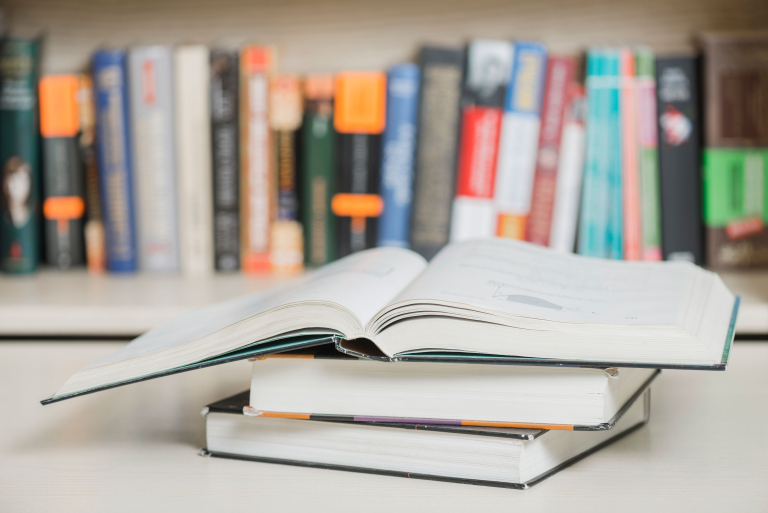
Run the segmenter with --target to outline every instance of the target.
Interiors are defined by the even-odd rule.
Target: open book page
[[[685,309],[691,296],[698,290],[706,297],[706,287],[701,286],[708,273],[686,262],[647,263],[643,262],[621,262],[556,253],[532,244],[505,239],[484,239],[449,245],[434,258],[425,271],[392,302],[421,300],[425,303],[440,301],[468,305],[472,307],[551,321],[627,325],[681,325],[686,317]]]
[[[186,313],[142,335],[119,350],[88,367],[92,368],[171,349],[182,344],[210,335],[226,327],[251,317],[285,305],[310,301],[334,302],[347,308],[355,314],[364,326],[372,316],[389,302],[425,269],[427,263],[420,255],[408,250],[397,248],[379,248],[352,255],[296,279],[271,291],[248,295],[196,309]],[[297,329],[306,328],[300,334],[332,333],[332,330],[313,330],[311,326],[297,325]]]

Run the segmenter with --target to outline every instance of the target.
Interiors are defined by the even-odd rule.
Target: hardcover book
[[[636,75],[635,56],[632,50],[628,48],[621,48],[619,52],[620,98],[620,104],[622,184],[623,194],[622,198],[623,208],[623,260],[643,260],[642,249],[642,226],[639,149],[638,128],[639,130],[638,116],[639,104],[638,99],[639,87],[635,82],[640,80]]]
[[[430,259],[449,241],[452,203],[455,193],[455,180],[460,121],[460,103],[464,58],[464,52],[454,48],[424,47],[421,52],[420,61],[422,83],[419,100],[419,114],[410,239],[410,247],[425,258]]]
[[[168,46],[133,47],[129,52],[128,64],[133,152],[139,266],[141,270],[162,272],[177,271],[179,267],[179,249],[177,211],[177,182],[174,131],[173,87],[173,49]]]
[[[0,39],[0,167],[0,206],[2,210],[0,217],[0,270],[11,273],[30,273],[36,271],[40,258],[39,196],[40,182],[36,89],[37,75],[38,43],[32,40],[16,39]]]
[[[704,239],[702,215],[701,150],[701,133],[702,121],[700,83],[700,62],[698,57],[691,55],[657,57],[656,70],[658,113],[658,141],[663,256],[665,260],[685,260],[704,266]]]
[[[525,242],[492,237],[447,245],[429,264],[420,255],[404,248],[377,248],[356,253],[269,291],[257,293],[189,312],[150,331],[114,353],[75,374],[47,403],[136,381],[235,360],[334,342],[339,351],[363,358],[386,361],[620,367],[724,369],[728,360],[738,303],[718,275],[686,262],[651,263],[613,261],[563,254]]]
[[[79,82],[77,75],[48,75],[41,79],[39,85],[40,128],[43,148],[43,212],[47,263],[60,269],[64,269],[85,264],[83,232],[85,206],[80,155],[77,139],[79,120],[77,97]]]
[[[412,199],[415,151],[417,132],[418,100],[420,81],[420,71],[417,65],[410,63],[396,65],[389,69],[387,79],[387,96],[386,127],[382,139],[381,182],[380,189],[384,207],[379,220],[377,246],[409,247],[411,205]]]
[[[175,48],[175,98],[176,144],[178,159],[178,182],[180,261],[182,272],[192,274],[209,274],[214,268],[213,229],[213,209],[210,106],[210,59],[207,47],[200,45],[188,45]]]
[[[529,41],[515,41],[514,60],[504,105],[504,112],[501,129],[495,187],[495,201],[498,211],[496,235],[525,241],[525,230],[530,209],[533,178],[535,169],[541,117],[541,110],[547,64],[547,49],[542,43]]]
[[[239,53],[235,50],[212,49],[210,55],[211,79],[211,130],[213,175],[214,249],[215,268],[219,271],[234,271],[240,268],[239,136],[238,100],[239,96]]]
[[[600,449],[640,428],[648,421],[650,413],[650,390],[626,410],[613,429],[606,431],[582,432],[485,426],[445,425],[410,423],[349,422],[342,419],[323,421],[243,416],[243,407],[247,402],[247,392],[209,405],[202,412],[206,417],[206,448],[201,451],[201,455],[409,478],[518,489],[527,489]]]
[[[336,222],[331,210],[331,199],[336,190],[336,137],[333,125],[333,99],[334,83],[332,75],[308,75],[304,83],[305,113],[302,131],[301,179],[302,195],[302,215],[304,239],[305,263],[311,266],[321,266],[336,259]]]
[[[334,116],[334,126],[338,134],[338,174],[337,191],[332,200],[332,211],[337,217],[337,256],[341,257],[366,249],[375,247],[377,239],[377,219],[383,208],[383,203],[379,195],[381,152],[381,135],[384,130],[386,121],[386,74],[378,72],[344,72],[337,75],[335,85]]]
[[[128,97],[128,78],[126,72],[126,53],[122,50],[98,50],[93,57],[93,69],[97,118],[97,148],[99,177],[105,233],[107,269],[112,272],[133,272],[137,270],[137,259],[136,232],[134,218],[133,169],[130,147]]]
[[[453,202],[451,229],[451,241],[460,241],[475,238],[494,236],[496,229],[496,210],[494,202],[494,185],[504,100],[513,60],[513,45],[510,41],[477,39],[468,45],[466,71],[462,96],[462,121],[458,163],[456,196]]]

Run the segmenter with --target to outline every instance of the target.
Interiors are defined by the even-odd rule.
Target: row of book
[[[91,75],[50,75],[37,80],[36,41],[5,39],[0,50],[0,156],[3,164],[0,266],[6,272],[34,272],[42,255],[46,263],[65,269],[85,263],[94,271],[229,271],[293,273],[374,246],[410,247],[429,259],[448,242],[497,235],[597,257],[633,260],[683,259],[722,268],[768,264],[764,183],[768,157],[768,93],[761,86],[767,67],[768,35],[713,35],[703,38],[706,63],[706,110],[702,105],[702,69],[697,55],[656,58],[649,48],[596,48],[587,52],[583,85],[580,58],[550,54],[541,42],[475,39],[464,49],[424,47],[418,64],[396,64],[386,72],[349,72],[301,77],[277,73],[275,49],[266,45],[214,50],[203,46],[150,46],[95,52]],[[38,109],[42,151],[38,150]]]

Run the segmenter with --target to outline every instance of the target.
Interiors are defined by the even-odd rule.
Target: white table
[[[768,343],[736,342],[727,372],[664,371],[653,386],[651,424],[526,491],[491,488],[200,457],[196,454],[204,442],[204,420],[198,413],[205,404],[248,388],[250,365],[239,362],[140,383],[42,407],[37,401],[48,396],[74,371],[119,347],[116,342],[0,342],[0,511],[40,512],[239,511],[367,511],[465,511],[641,512],[768,511]]]

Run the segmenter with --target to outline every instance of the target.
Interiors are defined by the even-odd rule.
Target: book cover
[[[570,253],[575,250],[576,234],[579,211],[579,201],[581,196],[585,146],[585,127],[586,101],[584,88],[581,84],[571,83],[568,89],[560,150],[560,156],[558,166],[556,188],[549,242],[549,247],[559,252]]]
[[[387,96],[386,127],[382,139],[381,182],[380,189],[384,208],[379,220],[377,246],[409,247],[411,204],[412,200],[414,165],[417,130],[418,98],[420,82],[420,69],[415,63],[398,64],[389,69],[387,79]]]
[[[410,247],[429,260],[449,241],[452,204],[455,193],[455,181],[460,122],[460,104],[464,59],[463,50],[435,47],[424,47],[421,52],[420,61],[422,82],[419,100],[418,128],[410,237]]]
[[[99,177],[105,233],[106,267],[110,272],[134,272],[137,268],[136,232],[134,218],[133,167],[130,149],[128,98],[128,80],[126,74],[126,52],[122,50],[98,50],[93,57],[93,75],[97,116],[97,146]]]
[[[38,43],[32,40],[16,39],[6,39],[0,42],[0,166],[0,193],[2,212],[0,223],[0,270],[11,273],[30,273],[36,271],[40,258],[39,193],[40,183],[36,88],[37,74]]]
[[[456,185],[456,195],[453,204],[450,239],[454,242],[475,238],[493,236],[496,231],[496,209],[494,203],[494,186],[505,93],[509,82],[513,56],[513,45],[510,41],[478,39],[471,41],[467,49],[467,61],[462,97],[461,128]]]
[[[277,212],[277,191],[274,159],[273,136],[269,127],[269,82],[274,68],[275,52],[270,46],[246,46],[241,50],[240,61],[240,160],[241,267],[245,273],[266,273],[270,271],[269,254],[271,227]]]
[[[129,86],[134,170],[134,181],[139,269],[145,271],[169,272],[179,270],[179,250],[176,187],[177,183],[174,132],[173,91],[173,49],[168,46],[141,46],[129,50],[128,63]]]
[[[635,55],[629,48],[621,48],[620,53],[620,101],[623,197],[623,255],[625,260],[642,260],[642,237],[639,165],[638,116],[638,101],[636,87]]]
[[[213,209],[210,106],[210,58],[208,48],[201,45],[178,46],[175,51],[175,112],[176,146],[178,158],[178,203],[180,266],[183,273],[196,274],[206,274],[214,271],[213,228]]]
[[[301,205],[304,239],[305,263],[310,266],[321,266],[336,259],[336,221],[331,210],[331,199],[336,190],[336,135],[333,126],[333,107],[334,81],[332,75],[308,75],[304,82],[305,114],[302,128],[301,177],[302,194]]]
[[[239,123],[238,112],[239,78],[239,54],[237,50],[212,49],[210,54],[211,127],[213,178],[214,238],[214,255],[216,271],[233,271],[240,269],[240,218],[239,163]]]
[[[101,205],[101,196],[99,188],[99,176],[95,144],[96,124],[96,118],[94,101],[93,82],[91,76],[83,74],[78,76],[78,87],[77,100],[80,131],[78,141],[84,179],[86,210],[86,218],[84,230],[85,250],[88,271],[92,273],[103,273],[106,269],[106,253],[104,228]]]
[[[574,82],[576,70],[576,59],[568,56],[551,56],[548,60],[544,95],[535,171],[533,184],[530,214],[527,221],[526,240],[544,246],[549,246],[558,178],[558,169],[560,161],[564,122],[568,99],[569,88]]]
[[[83,235],[85,207],[81,162],[77,138],[79,130],[79,117],[77,99],[79,84],[78,75],[51,75],[41,78],[39,85],[40,130],[43,150],[43,210],[46,256],[47,263],[60,269],[66,269],[84,264],[85,260]]]
[[[525,230],[530,209],[533,178],[535,169],[541,110],[547,64],[547,49],[542,43],[530,41],[516,41],[514,47],[514,59],[505,101],[499,144],[495,186],[495,201],[498,211],[496,235],[525,241]]]
[[[303,269],[304,254],[302,225],[299,221],[298,179],[297,172],[297,134],[302,122],[303,106],[300,79],[293,75],[279,75],[272,78],[270,84],[270,104],[269,113],[270,127],[275,135],[277,164],[277,217],[272,226],[272,238],[270,246],[270,268],[278,274],[296,274]]]
[[[663,256],[665,260],[685,260],[704,266],[704,241],[701,199],[702,192],[701,175],[701,133],[702,121],[700,85],[700,62],[698,57],[691,55],[657,57],[656,64],[657,98],[658,106],[658,142]]]
[[[657,117],[655,70],[655,56],[650,48],[641,48],[636,51],[636,79],[638,126],[640,193],[642,224],[642,260],[661,260],[661,205],[659,185]]]
[[[338,174],[337,191],[332,200],[332,211],[337,217],[337,256],[341,257],[366,249],[375,247],[377,239],[377,219],[384,207],[379,193],[380,179],[379,174],[381,143],[381,134],[384,130],[386,117],[386,74],[379,72],[344,72],[337,75],[335,85],[334,114],[334,126],[338,134]]]

